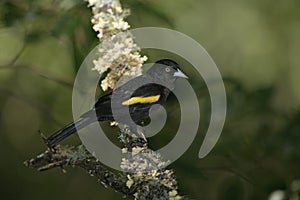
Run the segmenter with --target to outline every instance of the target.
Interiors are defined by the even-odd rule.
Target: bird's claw
[[[56,151],[55,147],[51,147],[48,145],[48,141],[46,136],[43,134],[41,130],[38,130],[39,133],[43,141],[47,146],[50,151],[54,153],[55,151],[56,153]]]

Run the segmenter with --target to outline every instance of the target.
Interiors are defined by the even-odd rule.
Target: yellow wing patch
[[[160,95],[154,95],[156,96],[152,96],[142,97],[144,96],[138,97],[133,97],[127,100],[122,102],[122,105],[131,105],[139,103],[143,104],[144,103],[153,103],[158,101],[160,97]]]

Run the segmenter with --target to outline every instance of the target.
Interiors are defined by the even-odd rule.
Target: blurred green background
[[[209,121],[209,96],[203,82],[187,68],[182,69],[189,75],[194,88],[200,88],[199,100],[201,105],[201,128],[193,144],[183,156],[169,167],[175,170],[179,182],[180,192],[194,199],[231,199],[267,199],[274,190],[286,190],[291,199],[298,199],[299,185],[295,181],[300,179],[300,54],[300,0],[262,1],[237,0],[217,1],[189,0],[173,1],[128,0],[121,2],[125,8],[131,8],[131,14],[128,18],[131,27],[156,26],[170,28],[189,35],[203,45],[216,63],[224,79],[228,101],[228,113],[224,129],[220,139],[212,152],[202,160],[197,157],[200,146]],[[81,169],[68,169],[65,175],[59,168],[41,173],[24,167],[23,161],[32,157],[45,150],[45,146],[38,133],[39,129],[48,135],[72,119],[71,99],[73,82],[78,68],[85,57],[97,43],[96,34],[92,31],[90,21],[91,13],[84,2],[77,0],[1,0],[0,5],[0,150],[1,157],[0,174],[1,183],[0,190],[2,199],[92,199],[122,199],[122,195],[99,185],[96,180]],[[149,142],[155,147],[163,146],[170,136],[161,135],[160,139],[154,138]],[[163,57],[165,53],[144,51],[152,61]],[[77,136],[74,136],[63,143],[79,142]],[[179,58],[179,62],[185,62]]]

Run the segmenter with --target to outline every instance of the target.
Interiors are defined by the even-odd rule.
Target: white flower
[[[112,23],[113,27],[117,29],[124,30],[128,30],[126,29],[130,28],[129,24],[126,22],[121,18],[119,18],[119,19],[113,22]]]
[[[110,71],[102,81],[101,86],[104,91],[110,88],[114,88],[118,80],[124,75],[131,77],[134,77],[140,75],[142,71],[141,67],[143,63],[148,57],[142,56],[137,52],[141,49],[135,44],[132,35],[128,32],[124,32],[131,27],[124,19],[125,17],[129,15],[129,10],[123,10],[118,0],[85,0],[88,2],[88,6],[92,8],[93,16],[91,20],[93,29],[96,33],[101,42],[98,49],[99,57],[93,61],[94,66],[92,70],[97,70],[99,74],[102,74],[109,69]]]

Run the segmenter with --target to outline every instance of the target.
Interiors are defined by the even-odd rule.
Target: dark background
[[[147,26],[167,27],[189,35],[203,45],[216,63],[224,79],[228,101],[228,111],[225,126],[220,139],[211,153],[202,160],[197,157],[200,146],[209,121],[209,96],[201,78],[197,76],[187,67],[182,68],[190,77],[190,81],[199,92],[198,96],[201,107],[201,128],[193,144],[183,156],[169,167],[175,170],[179,182],[180,192],[189,196],[193,199],[267,199],[274,190],[286,190],[288,194],[296,196],[299,189],[299,182],[294,182],[300,178],[300,106],[300,65],[299,53],[300,49],[300,1],[295,0],[265,1],[254,0],[250,1],[240,0],[216,1],[191,0],[139,1],[130,0],[121,2],[125,8],[130,8],[132,13],[127,19],[132,28]],[[58,168],[42,173],[26,168],[22,162],[45,150],[45,146],[37,132],[40,128],[47,136],[72,119],[71,99],[73,82],[76,72],[86,55],[97,43],[96,34],[92,31],[90,21],[91,13],[84,3],[78,0],[55,1],[51,0],[1,0],[0,5],[0,159],[0,191],[2,199],[108,199],[122,199],[122,195],[99,185],[95,179],[82,170],[69,168],[65,174]],[[185,64],[184,60],[168,53],[149,50],[145,52],[151,61],[168,56]],[[173,137],[168,134],[161,134],[150,141],[153,148],[160,148]],[[63,143],[78,143],[78,136],[74,136]],[[171,102],[166,106],[172,109],[176,108]],[[172,130],[172,125],[167,124],[167,130]]]

